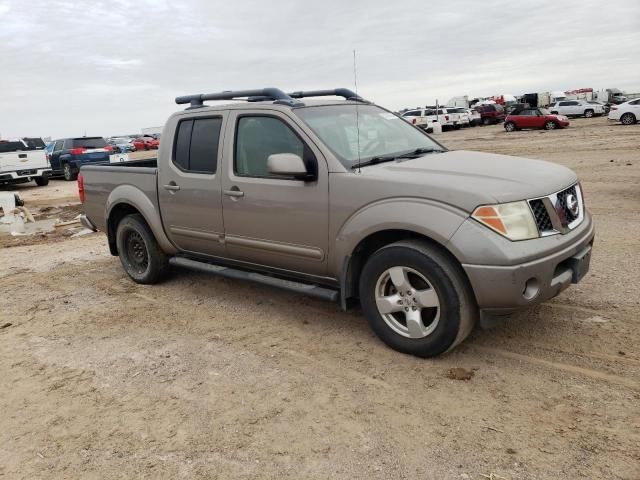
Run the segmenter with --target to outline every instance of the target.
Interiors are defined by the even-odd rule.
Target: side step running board
[[[169,263],[174,266],[181,267],[234,279],[249,281],[283,289],[294,292],[334,302],[338,301],[339,295],[338,291],[316,285],[281,279],[258,273],[245,271],[198,261],[182,257],[171,257]]]

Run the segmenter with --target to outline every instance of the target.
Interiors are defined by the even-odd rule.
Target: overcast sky
[[[445,101],[456,95],[512,94],[591,87],[597,89],[613,87],[640,92],[640,1],[562,0],[547,1],[433,0],[325,0],[321,1],[285,0],[252,1],[232,0],[114,0],[108,1],[0,0],[0,136],[49,136],[108,135],[139,132],[142,127],[162,125],[166,117],[178,108],[172,100],[178,95],[270,86],[290,90],[353,86],[352,50],[357,49],[359,94],[391,109]]]

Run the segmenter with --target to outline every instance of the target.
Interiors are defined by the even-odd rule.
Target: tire
[[[491,124],[491,120],[489,118],[486,118],[482,119],[482,124],[485,126],[487,126]]]
[[[474,296],[462,269],[439,248],[422,241],[410,240],[393,243],[378,250],[367,260],[360,277],[359,293],[362,309],[372,329],[383,342],[397,351],[422,357],[433,357],[452,349],[466,338],[472,330],[478,316],[478,310]],[[406,315],[412,315],[414,320],[410,331]],[[401,297],[398,289],[403,283],[407,289]],[[388,307],[389,313],[382,311]],[[391,280],[392,272],[396,278]],[[378,307],[379,302],[382,306],[383,310]]]
[[[635,124],[637,120],[636,119],[635,115],[632,113],[628,112],[623,114],[620,118],[621,123],[625,125],[630,125]]]
[[[143,217],[139,214],[132,214],[123,218],[117,226],[116,237],[116,242],[120,259],[124,270],[134,282],[142,284],[151,284],[159,282],[167,276],[169,269],[168,257],[160,248],[152,232]]]
[[[37,185],[38,186],[45,186],[49,184],[49,175],[46,173],[44,173],[41,177],[37,177],[35,178],[35,182]]]
[[[505,131],[510,132],[517,130],[515,123],[511,122],[506,122],[504,125]]]
[[[63,167],[63,171],[64,179],[67,181],[72,181],[77,179],[78,172],[73,172],[69,163],[65,163]]]
[[[589,109],[584,111],[584,116],[587,118],[592,118],[594,115],[594,111]]]
[[[557,128],[557,127],[556,123],[552,121],[549,121],[544,124],[544,129],[547,130],[552,130]]]

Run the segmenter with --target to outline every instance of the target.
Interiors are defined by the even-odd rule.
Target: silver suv
[[[425,357],[441,354],[464,340],[480,315],[500,315],[547,300],[586,275],[595,231],[575,173],[564,167],[542,161],[469,151],[450,151],[398,116],[343,89],[285,94],[279,88],[178,97],[176,102],[190,107],[171,116],[165,125],[158,159],[100,166],[83,166],[78,180],[86,226],[106,232],[112,255],[119,255],[125,271],[136,283],[157,283],[169,273],[169,266],[184,267],[251,281],[336,301],[345,309],[358,301],[373,330],[386,344],[399,351]],[[205,106],[205,100],[248,100],[227,105]],[[344,96],[320,101],[310,97]]]

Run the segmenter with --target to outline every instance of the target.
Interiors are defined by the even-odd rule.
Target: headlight
[[[531,209],[526,201],[516,202],[484,206],[480,206],[473,212],[472,217],[484,225],[513,241],[537,238],[539,234]]]

